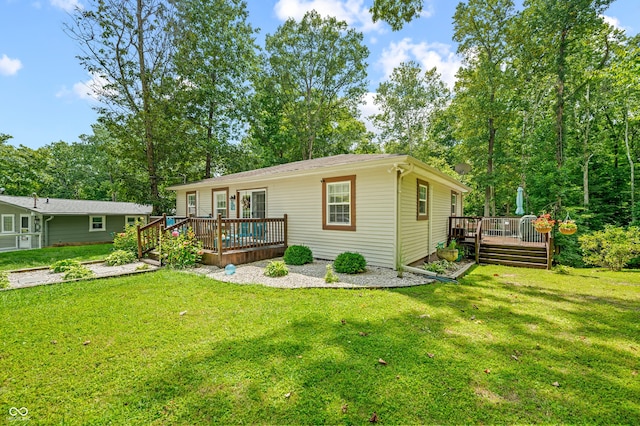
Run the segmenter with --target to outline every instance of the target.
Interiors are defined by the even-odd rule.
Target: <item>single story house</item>
[[[390,154],[346,154],[285,164],[212,178],[168,188],[176,191],[176,216],[239,218],[281,218],[287,215],[287,245],[308,245],[316,258],[332,260],[340,253],[349,251],[361,253],[370,265],[394,268],[423,259],[434,253],[437,243],[447,241],[449,216],[463,216],[463,195],[471,189],[453,178],[411,156]]]
[[[38,248],[57,245],[109,242],[113,240],[113,233],[122,232],[126,225],[138,221],[147,222],[152,211],[152,206],[125,202],[79,200],[0,195],[0,251]]]

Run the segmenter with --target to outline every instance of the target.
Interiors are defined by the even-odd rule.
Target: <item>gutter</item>
[[[401,223],[401,206],[402,180],[404,176],[412,172],[414,168],[414,165],[409,163],[394,163],[388,171],[390,173],[394,171],[396,172],[396,188],[395,205],[396,209],[395,216],[395,237],[396,239],[394,259],[395,269],[397,270],[402,267],[402,247],[401,240],[402,242]],[[402,168],[402,166],[408,166],[408,168]]]

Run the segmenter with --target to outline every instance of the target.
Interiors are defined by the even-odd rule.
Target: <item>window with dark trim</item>
[[[186,216],[190,217],[191,216],[197,216],[197,196],[196,191],[191,191],[193,192],[187,192],[186,195]]]
[[[456,216],[457,214],[458,208],[457,210],[458,202],[458,193],[453,191],[451,193],[451,214],[452,216]]]
[[[322,213],[323,229],[328,230],[333,230],[356,231],[356,209],[355,200],[356,196],[355,175],[348,176],[326,178],[322,180]]]
[[[212,190],[212,204],[213,202],[212,211],[212,217],[217,218],[219,213],[223,219],[229,217],[228,200],[228,188],[217,188]]]
[[[427,182],[417,179],[417,220],[428,220],[428,203],[429,185]]]

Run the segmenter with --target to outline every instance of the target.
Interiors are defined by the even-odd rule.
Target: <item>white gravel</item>
[[[220,281],[239,284],[260,284],[271,287],[286,288],[308,288],[312,287],[331,288],[383,288],[416,286],[430,283],[435,281],[428,276],[404,272],[403,278],[399,278],[397,272],[392,269],[368,266],[366,272],[359,274],[337,274],[341,282],[331,283],[325,283],[326,265],[332,263],[328,261],[316,260],[312,263],[300,266],[288,265],[289,274],[283,277],[272,278],[264,275],[264,268],[270,261],[263,261],[237,266],[235,274],[227,275],[224,270],[213,266],[203,266],[188,271],[210,277]]]

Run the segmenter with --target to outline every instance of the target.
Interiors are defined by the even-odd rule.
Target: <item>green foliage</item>
[[[54,263],[50,266],[50,270],[55,273],[60,273],[68,271],[72,268],[81,266],[81,263],[79,261],[72,259],[64,259]]]
[[[437,261],[428,263],[423,266],[425,270],[439,274],[444,274],[449,270],[455,268],[455,262],[450,262],[445,259],[442,259]]]
[[[286,276],[289,272],[288,268],[283,261],[271,261],[265,268],[264,275],[271,277],[281,277]]]
[[[202,243],[197,240],[192,228],[188,228],[187,232],[176,235],[169,233],[165,233],[162,238],[160,246],[160,251],[162,258],[162,263],[172,268],[181,269],[194,266],[201,258],[203,253],[202,248]]]
[[[335,273],[331,264],[327,264],[329,265],[326,265],[326,273],[324,279],[326,283],[335,283],[340,281],[340,279]]]
[[[137,260],[137,255],[129,251],[123,250],[116,250],[107,257],[105,261],[106,265],[111,266],[117,266],[132,263]]]
[[[88,278],[95,276],[94,272],[89,269],[83,265],[75,265],[68,267],[65,271],[63,278],[65,280],[74,280]]]
[[[337,256],[333,264],[335,271],[341,273],[354,274],[363,273],[366,269],[366,261],[364,257],[359,253],[347,252],[343,252]]]
[[[589,264],[607,268],[611,270],[618,271],[625,267],[631,260],[640,254],[640,228],[636,227],[629,227],[628,229],[607,225],[604,230],[594,232],[586,235],[582,235],[579,239],[584,255],[584,261]]]
[[[24,250],[0,253],[0,270],[13,270],[49,266],[57,261],[65,259],[74,259],[83,262],[104,259],[112,250],[112,244],[97,244],[93,245],[55,247],[48,247],[40,249]]]
[[[560,233],[556,233],[554,240],[554,245],[558,248],[559,253],[554,255],[554,262],[558,264],[573,267],[585,267],[586,265],[583,259],[583,253],[578,239],[575,234],[573,235],[564,235]]]
[[[313,257],[311,249],[309,247],[301,245],[294,245],[288,247],[285,252],[283,258],[285,263],[289,265],[301,265],[313,262]]]
[[[0,289],[4,289],[9,287],[10,283],[9,284],[8,272],[4,271],[0,271]]]
[[[114,250],[121,250],[129,252],[137,256],[138,250],[137,227],[130,225],[125,228],[124,232],[121,232],[114,235],[113,240],[113,246]]]

